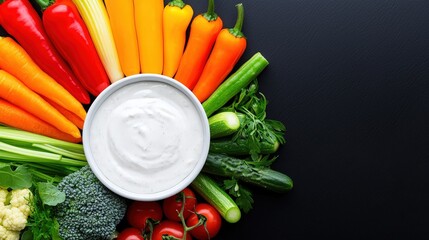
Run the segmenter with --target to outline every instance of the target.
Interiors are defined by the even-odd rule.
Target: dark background
[[[287,128],[287,142],[279,151],[280,157],[272,167],[289,175],[294,181],[294,189],[286,194],[276,194],[253,188],[255,202],[253,211],[243,216],[239,223],[224,225],[217,239],[427,239],[429,235],[429,214],[427,207],[429,200],[429,152],[427,148],[429,101],[429,1],[419,0],[360,1],[354,0],[241,0],[245,8],[244,32],[248,39],[248,47],[240,63],[246,60],[259,50],[271,63],[259,78],[261,90],[269,101],[267,117],[283,121]],[[236,14],[235,5],[239,1],[216,0],[216,9],[227,28],[234,25]],[[197,14],[206,10],[206,0],[188,0]]]

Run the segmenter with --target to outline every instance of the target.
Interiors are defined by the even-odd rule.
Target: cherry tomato
[[[183,214],[184,218],[186,219],[191,215],[194,210],[196,203],[196,197],[193,191],[189,188],[185,188],[185,189],[180,192],[180,193],[163,200],[163,210],[165,215],[169,220],[176,221],[180,221],[178,214],[181,211],[183,199],[183,195],[185,198],[185,202]]]
[[[216,209],[210,205],[206,203],[201,203],[196,205],[195,212],[202,215],[206,218],[206,226],[201,225],[191,230],[190,232],[192,236],[198,239],[203,240],[215,237],[219,231],[221,227],[222,219],[220,215]],[[199,221],[198,215],[194,213],[187,219],[186,224],[188,227],[195,226]]]
[[[152,240],[162,240],[164,235],[165,236],[171,236],[180,239],[182,239],[184,235],[184,229],[182,224],[180,223],[169,220],[164,220],[155,226],[152,235]],[[187,233],[186,236],[186,240],[192,240],[191,234]]]
[[[117,240],[144,240],[141,230],[140,230],[136,228],[126,228],[118,235]]]
[[[161,205],[157,202],[151,202],[133,201],[128,207],[126,216],[127,218],[128,223],[132,226],[139,229],[145,229],[146,227],[146,222],[149,218],[155,221],[159,221],[161,220],[163,215]]]

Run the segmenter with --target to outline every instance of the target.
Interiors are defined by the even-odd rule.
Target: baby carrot
[[[0,123],[16,128],[26,131],[50,137],[57,139],[75,143],[81,142],[81,138],[75,138],[70,135],[63,132],[41,120],[33,115],[10,103],[1,99],[0,100]]]
[[[139,48],[141,71],[143,73],[154,73],[161,74],[163,70],[163,30],[162,22],[163,18],[164,0],[134,0],[135,21]]]
[[[35,92],[53,101],[68,110],[74,113],[83,120],[85,120],[86,112],[81,103],[74,98],[70,93],[47,74],[38,67],[24,49],[11,38],[9,37],[0,37],[0,68],[6,71],[14,76],[24,83],[28,87]]]
[[[200,101],[201,102],[205,101],[225,79],[232,70],[244,52],[247,43],[246,39],[241,31],[244,17],[244,9],[242,4],[237,4],[238,17],[234,28],[224,29],[218,35],[213,49],[201,75],[201,76],[193,90],[193,92]]]
[[[53,107],[44,100],[38,94],[34,92],[13,76],[3,70],[0,70],[0,97],[9,102],[38,117],[48,123],[52,125],[61,131],[71,135],[76,138],[80,138],[81,136],[79,129],[72,123],[68,120]]]
[[[56,109],[65,117],[80,129],[83,129],[84,121],[73,113],[62,107],[51,100],[45,97],[43,97],[45,101],[46,101],[50,104]]]
[[[194,18],[191,24],[188,42],[184,53],[182,57],[176,74],[174,78],[192,90],[197,82],[202,72],[214,44],[217,36],[223,25],[221,18],[214,12],[214,0],[209,0],[208,9],[206,13],[200,14]]]
[[[163,74],[172,78],[175,74],[179,65],[184,50],[186,39],[186,32],[193,15],[193,10],[191,6],[185,3],[181,0],[172,0],[164,7],[163,19],[164,57]]]

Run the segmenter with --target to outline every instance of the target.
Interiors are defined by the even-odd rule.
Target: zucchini
[[[234,133],[238,130],[240,126],[240,122],[238,117],[236,113],[234,112],[222,112],[212,116],[208,119],[210,128],[210,134],[211,138],[217,138],[226,136],[230,135]]]
[[[207,116],[209,117],[215,112],[222,107],[232,98],[237,94],[261,73],[269,63],[262,55],[260,52],[255,54],[246,62],[234,73],[227,78],[211,95],[202,105],[205,111]]]
[[[212,141],[211,139],[209,153],[223,153],[229,155],[238,156],[243,155],[247,155],[251,154],[252,147],[251,147],[246,139],[239,139],[235,140],[227,139],[217,139]],[[262,141],[259,145],[261,154],[270,154],[275,153],[278,149],[280,145],[277,140],[273,140],[273,144],[267,141]]]
[[[227,222],[231,223],[235,223],[239,221],[241,217],[241,212],[237,205],[231,197],[223,190],[217,185],[217,183],[208,176],[202,173],[201,172],[191,184],[192,188],[210,204],[214,207]]]
[[[203,168],[203,172],[225,177],[233,177],[242,181],[279,193],[286,192],[293,188],[293,182],[291,178],[280,172],[267,168],[261,168],[255,167],[249,164],[244,160],[220,154],[209,154],[206,160],[206,162]]]

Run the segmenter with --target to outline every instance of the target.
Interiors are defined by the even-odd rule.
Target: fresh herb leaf
[[[13,167],[9,164],[2,163],[1,165],[0,163],[0,187],[5,188],[17,189],[30,188],[32,185],[32,175],[28,168],[27,167],[23,165],[19,166],[14,169],[11,168]]]
[[[38,184],[35,184],[32,190],[34,194],[31,202],[30,203],[32,213],[29,218],[27,225],[29,229],[33,235],[33,240],[59,240],[59,225],[58,221],[54,217],[54,211],[52,206],[46,205],[43,202],[39,193]]]
[[[250,211],[252,209],[253,201],[254,203],[251,192],[245,188],[235,179],[227,179],[223,181],[223,187],[229,194],[229,195],[233,197],[237,205],[242,211],[246,213]]]
[[[248,189],[244,188],[241,185],[239,192],[240,192],[239,196],[235,199],[236,204],[243,210],[243,212],[247,213],[253,208],[252,206],[254,202],[252,196],[252,194]]]
[[[65,201],[65,193],[59,190],[56,186],[51,183],[47,182],[41,182],[37,183],[37,190],[41,200],[43,204],[50,206],[56,206],[56,205]]]
[[[248,164],[259,168],[270,167],[273,162],[279,157],[277,156],[263,155],[259,155],[255,158],[251,158],[251,160],[246,160],[247,165]]]
[[[260,152],[260,146],[263,141],[271,143],[277,142],[281,144],[285,143],[284,134],[286,130],[285,126],[279,121],[266,119],[266,110],[268,102],[263,94],[258,91],[258,82],[256,80],[250,84],[248,88],[243,88],[239,94],[234,99],[230,106],[228,106],[222,110],[235,111],[238,113],[240,121],[240,129],[233,135],[232,140],[235,141],[238,139],[244,139],[246,140],[250,150],[250,154],[253,160],[258,159]]]

